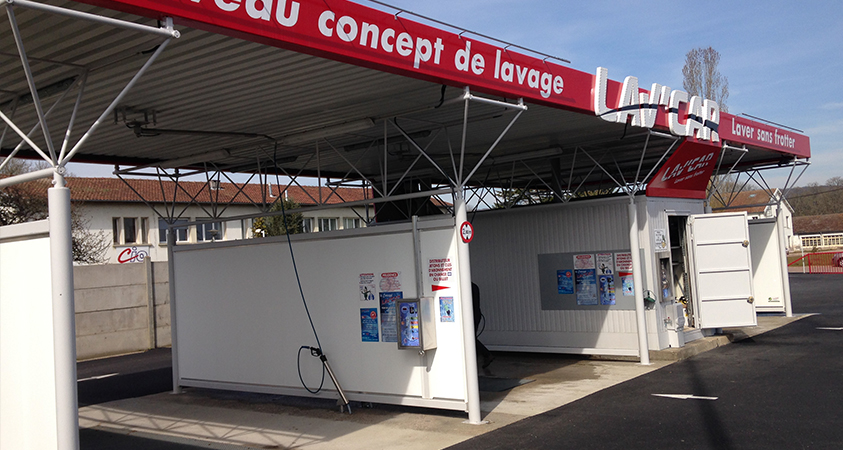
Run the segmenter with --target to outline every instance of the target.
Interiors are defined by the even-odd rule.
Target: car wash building
[[[168,241],[174,387],[205,387],[398,404],[466,411],[470,423],[480,423],[471,282],[480,286],[486,322],[484,340],[494,350],[636,356],[647,365],[650,351],[677,346],[723,327],[754,325],[757,285],[775,285],[785,314],[791,314],[780,223],[768,222],[757,240],[744,213],[706,214],[713,199],[724,195],[708,184],[713,175],[743,175],[765,187],[765,170],[787,170],[793,185],[811,157],[808,137],[788,128],[722,112],[716,102],[661,85],[641,86],[633,75],[615,82],[604,68],[572,69],[567,61],[395,9],[376,9],[344,0],[256,1],[250,0],[37,2],[17,0],[4,8],[10,27],[0,33],[4,59],[0,104],[5,130],[0,155],[44,159],[51,168],[0,180],[0,189],[35,178],[52,177],[50,221],[0,229],[1,358],[22,354],[8,349],[28,341],[26,352],[43,360],[7,374],[4,366],[0,413],[6,442],[14,445],[37,428],[46,446],[73,445],[76,428],[75,365],[68,195],[63,170],[68,161],[112,163],[119,178],[144,177],[173,181],[201,173],[211,187],[239,172],[264,185],[281,178],[315,177],[321,187],[335,190],[309,209],[330,209],[339,186],[370,188],[373,198],[341,204],[368,207],[367,228],[179,246],[175,234],[184,224],[174,204],[155,211],[171,224]],[[50,387],[30,416],[6,413],[30,398],[18,387],[35,381]],[[29,290],[35,268],[51,267],[49,289]],[[264,195],[245,219],[280,213]],[[19,307],[24,295],[38,308]],[[227,206],[208,207],[213,217]]]

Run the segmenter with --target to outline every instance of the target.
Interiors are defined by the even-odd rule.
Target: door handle
[[[753,296],[749,296],[747,299],[747,302],[751,304],[752,303],[754,303],[754,298]]]
[[[745,240],[742,242],[742,246],[745,248],[747,248],[749,246],[750,242],[747,240]]]

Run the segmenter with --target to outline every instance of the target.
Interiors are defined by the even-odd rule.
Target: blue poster
[[[419,322],[420,318],[416,302],[398,302],[398,317],[401,331],[400,340],[401,338],[400,346],[405,347],[420,347],[420,342],[419,331],[420,333]]]
[[[602,275],[599,277],[600,299],[600,305],[616,305],[616,300],[614,282],[614,277],[611,275]]]
[[[575,269],[575,275],[576,293],[577,305],[598,305],[597,280],[595,269]]]
[[[558,294],[574,294],[573,270],[557,270],[557,274]]]
[[[361,308],[360,310],[361,330],[362,342],[378,342],[379,340],[378,333],[379,335],[378,324],[378,314],[376,308]]]
[[[454,301],[453,297],[440,297],[440,322],[455,322],[454,307]]]
[[[382,342],[398,342],[398,337],[396,315],[396,299],[403,299],[403,292],[379,292],[380,303],[382,338]]]

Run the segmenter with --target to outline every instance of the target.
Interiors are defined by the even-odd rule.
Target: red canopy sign
[[[678,147],[674,153],[650,181],[646,191],[647,196],[660,197],[702,199],[706,198],[706,191],[708,183],[719,156],[720,147],[685,139]]]
[[[177,23],[327,58],[457,86],[471,86],[483,91],[511,98],[520,97],[538,102],[586,111],[591,109],[592,75],[526,55],[422,24],[408,19],[343,0],[82,0],[87,3],[155,18],[172,17]]]
[[[551,59],[539,59],[410,20],[399,14],[391,14],[344,0],[78,0],[86,3],[157,19],[172,17],[176,23],[304,53],[453,86],[468,86],[478,91],[510,98],[522,97],[531,102],[594,114],[595,75],[553,63]],[[804,157],[811,156],[807,137],[723,113],[720,117],[720,138],[733,143],[754,145]],[[608,79],[605,92],[607,102],[615,104],[621,95],[622,84]],[[666,112],[657,113],[654,124],[661,128],[667,127]],[[751,133],[738,125],[750,126]]]

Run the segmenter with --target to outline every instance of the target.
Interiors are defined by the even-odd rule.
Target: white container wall
[[[780,252],[782,251],[779,239],[776,219],[758,219],[749,221],[749,229],[751,245],[753,277],[755,297],[755,306],[758,312],[785,312],[785,303],[784,288],[781,278]]]
[[[50,279],[50,244],[48,220],[0,227],[0,368],[0,449],[19,449],[32,448],[43,449],[58,448],[55,365],[54,356],[52,295]]]
[[[458,314],[460,307],[458,267],[454,219],[420,221],[421,272],[424,295],[433,296],[437,310],[436,332],[439,347],[420,355],[418,350],[398,350],[394,325],[387,325],[379,296],[381,292],[400,292],[404,298],[417,298],[417,274],[412,227],[408,224],[292,236],[296,262],[306,300],[324,351],[348,398],[354,400],[465,410],[466,400],[463,333]],[[180,385],[309,396],[298,379],[297,360],[300,346],[317,346],[299,292],[286,238],[282,237],[177,247],[174,254],[175,276],[176,336]],[[322,372],[320,361],[304,350],[301,357],[301,374],[310,389],[318,387]],[[327,376],[322,396],[337,397],[334,388]],[[441,299],[451,313],[438,315]],[[432,293],[432,283],[446,288]]]
[[[545,267],[548,260],[560,265],[576,254],[611,253],[615,259],[618,253],[630,253],[628,226],[628,196],[517,209],[481,212],[474,219],[475,237],[471,244],[472,279],[481,289],[481,307],[487,324],[480,339],[491,348],[501,350],[616,355],[638,355],[634,297],[624,295],[622,281],[615,276],[615,305],[579,305],[574,295],[558,306],[548,306],[548,277],[553,276],[553,267]],[[645,289],[654,291],[656,260],[654,229],[659,229],[662,236],[667,234],[667,214],[700,214],[704,208],[701,200],[655,199],[638,196],[636,200],[639,218],[639,228]],[[660,349],[668,346],[667,329],[663,326],[665,309],[658,301],[654,308],[646,311],[649,349]]]

